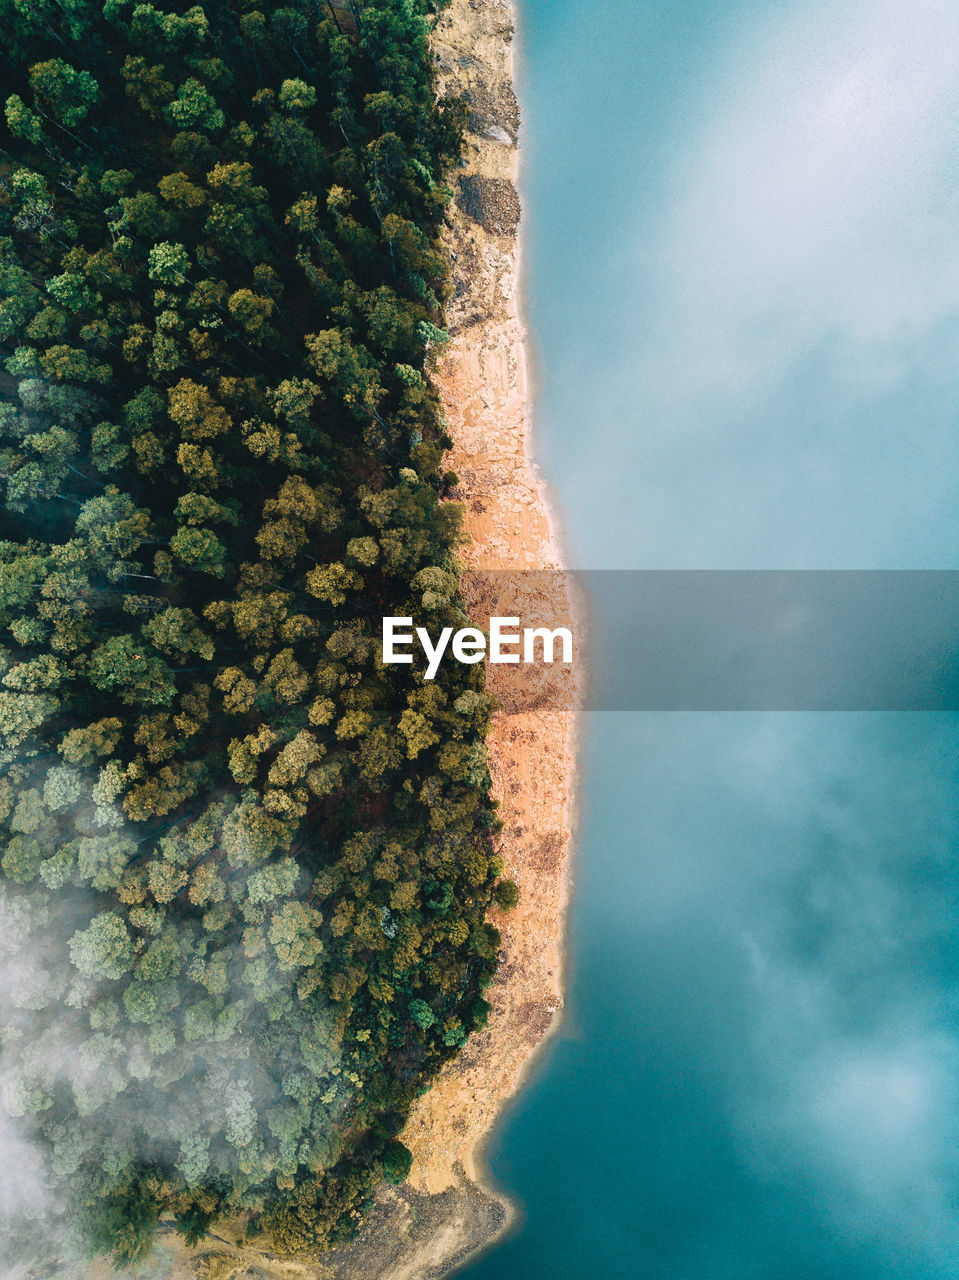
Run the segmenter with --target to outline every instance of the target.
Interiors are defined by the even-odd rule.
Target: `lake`
[[[523,113],[524,279],[535,385],[536,451],[560,513],[569,564],[582,569],[957,569],[959,558],[959,10],[947,3],[736,3],[521,0],[518,87]],[[524,1207],[520,1229],[464,1273],[471,1280],[601,1277],[605,1280],[946,1280],[959,1262],[959,716],[949,712],[590,712],[584,719],[566,1020],[494,1134],[487,1153],[494,1180]]]

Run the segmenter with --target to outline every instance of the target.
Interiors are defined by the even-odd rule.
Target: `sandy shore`
[[[452,339],[437,372],[454,446],[449,463],[458,476],[470,542],[465,567],[481,571],[559,569],[560,561],[546,497],[529,454],[529,415],[524,342],[518,288],[517,111],[512,86],[513,10],[500,0],[454,0],[438,24],[435,39],[443,92],[466,96],[470,111],[465,165],[459,172],[448,242],[453,262],[454,296],[446,312]],[[490,998],[494,1009],[487,1031],[471,1038],[466,1050],[416,1106],[403,1137],[414,1153],[413,1186],[435,1192],[453,1184],[457,1165],[475,1175],[475,1154],[509,1096],[517,1089],[530,1056],[549,1030],[562,1001],[562,926],[566,892],[573,721],[571,690],[532,710],[504,711],[495,717],[489,742],[492,778],[504,825],[499,850],[522,893],[519,908],[494,920],[504,936],[502,963]],[[537,594],[552,593],[555,599],[540,607],[555,615],[568,612],[562,574],[540,574],[533,580]]]

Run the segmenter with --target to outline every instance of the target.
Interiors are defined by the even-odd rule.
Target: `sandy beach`
[[[470,544],[464,556],[465,568],[481,572],[555,570],[562,566],[546,496],[530,455],[530,419],[519,283],[519,202],[516,194],[518,113],[513,92],[513,9],[498,0],[454,0],[438,23],[435,39],[442,92],[464,95],[469,107],[469,134],[447,238],[453,264],[454,295],[446,311],[451,340],[437,371],[453,445],[449,463],[461,480],[457,496],[465,505]],[[403,1137],[414,1153],[413,1186],[435,1192],[452,1185],[458,1165],[474,1177],[477,1152],[503,1104],[516,1089],[531,1055],[549,1030],[562,1003],[562,923],[567,889],[574,691],[568,684],[537,709],[503,710],[494,719],[489,745],[493,789],[504,825],[498,849],[522,893],[518,909],[493,919],[503,936],[502,964],[490,997],[494,1010],[487,1030],[471,1038],[466,1050],[415,1108]],[[562,573],[540,573],[529,579],[532,591],[555,598],[529,604],[555,616],[569,613]]]

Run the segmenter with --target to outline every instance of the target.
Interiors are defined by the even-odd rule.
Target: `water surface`
[[[525,277],[537,384],[537,450],[562,512],[570,563],[587,569],[956,568],[959,529],[959,10],[939,0],[704,4],[641,0],[521,0],[520,98],[524,112]],[[956,931],[959,719],[949,713],[692,713],[592,714],[585,723],[567,1021],[489,1146],[494,1178],[525,1205],[524,1228],[465,1273],[473,1280],[642,1277],[687,1280],[946,1280],[959,1263],[959,935]]]

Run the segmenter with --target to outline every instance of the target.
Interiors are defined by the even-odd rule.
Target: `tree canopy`
[[[217,1217],[243,1213],[277,1252],[309,1258],[353,1232],[378,1178],[405,1179],[410,1158],[397,1136],[413,1099],[484,1018],[499,937],[486,920],[500,874],[484,744],[489,708],[480,667],[451,664],[433,684],[379,660],[378,619],[428,607],[441,624],[466,621],[455,589],[437,597],[430,572],[455,585],[458,509],[445,496],[442,456],[449,444],[427,366],[442,329],[447,270],[436,232],[448,197],[442,174],[459,153],[461,110],[434,99],[427,0],[355,0],[349,10],[307,1],[0,0],[8,88],[0,144],[0,934],[13,979],[3,994],[2,1104],[40,1143],[48,1182],[68,1198],[76,1249],[110,1250],[119,1264],[142,1257],[163,1214],[194,1242]]]

